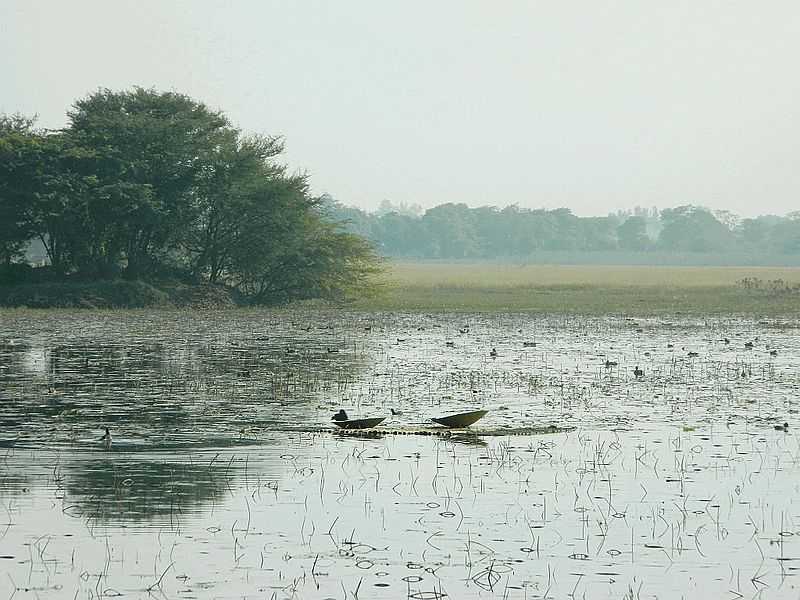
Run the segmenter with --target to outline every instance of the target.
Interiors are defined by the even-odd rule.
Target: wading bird
[[[112,438],[108,427],[106,426],[104,435],[102,436],[100,440],[104,448],[108,450],[112,444]]]

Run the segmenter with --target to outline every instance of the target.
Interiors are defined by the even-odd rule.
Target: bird
[[[778,354],[777,350],[773,350],[775,349],[772,350],[771,349],[769,353],[771,357],[776,357]]]
[[[492,348],[491,352],[489,353],[490,357],[495,358],[498,356],[498,352],[497,354],[496,348]]]
[[[744,348],[747,349],[753,349],[754,344],[750,341],[749,341],[744,344]]]
[[[332,419],[332,420],[337,421],[346,421],[348,420],[348,416],[346,412],[342,409],[341,409],[336,413],[335,413]]]
[[[102,436],[100,440],[105,449],[110,449],[112,442],[112,437],[108,427],[106,426],[104,435]]]
[[[616,361],[606,360],[604,364],[605,368],[608,369],[612,369],[612,368],[617,366],[618,362]]]
[[[699,356],[699,353],[693,351],[689,351],[687,355],[689,358],[693,358]]]
[[[789,427],[789,425],[786,421],[783,425],[776,425],[775,424],[774,429],[778,431],[788,431]]]
[[[393,408],[390,408],[391,414],[394,416],[402,416],[403,414],[403,412],[402,411],[398,411]]]
[[[639,378],[643,378],[644,376],[644,370],[639,368],[638,364],[633,371],[634,375],[637,379]]]

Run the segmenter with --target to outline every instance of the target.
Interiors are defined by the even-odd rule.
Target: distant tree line
[[[359,289],[378,264],[371,243],[324,217],[319,199],[310,195],[306,175],[290,174],[277,160],[284,148],[280,138],[243,134],[220,112],[181,94],[137,88],[119,92],[101,90],[77,101],[68,113],[68,125],[59,131],[37,130],[34,120],[20,116],[0,116],[0,266],[7,282],[27,276],[20,264],[28,242],[38,239],[45,247],[49,264],[37,277],[53,280],[157,279],[166,278],[225,285],[235,289],[252,302],[270,303],[302,298],[339,298]]]
[[[773,255],[800,256],[800,211],[782,217],[773,215],[741,219],[727,211],[713,211],[699,206],[687,205],[662,210],[639,208],[629,212],[620,212],[603,217],[578,217],[565,208],[551,210],[521,208],[515,205],[500,208],[492,206],[471,208],[463,204],[443,204],[423,212],[417,207],[392,207],[385,202],[379,211],[371,213],[344,205],[327,196],[324,203],[326,213],[332,221],[345,224],[349,230],[373,241],[382,254],[392,257],[450,259],[525,257],[548,251],[592,252],[605,251],[681,253],[721,253],[733,251]]]

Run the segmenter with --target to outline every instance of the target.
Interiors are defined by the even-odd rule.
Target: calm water
[[[0,597],[67,598],[127,597],[204,598],[590,598],[799,597],[800,525],[797,400],[800,387],[800,323],[794,321],[585,319],[515,315],[390,315],[305,312],[0,312]],[[374,439],[349,438],[321,430],[340,406],[356,417],[403,412],[385,421],[388,430],[413,430],[433,416],[485,407],[491,410],[475,429],[496,432],[513,427],[555,424],[574,429],[551,435],[469,437],[452,441],[429,436],[387,434]],[[98,442],[106,426],[115,438],[111,451]],[[646,374],[639,380],[632,373],[637,364]]]

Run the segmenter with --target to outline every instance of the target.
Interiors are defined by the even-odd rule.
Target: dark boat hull
[[[430,419],[434,422],[449,428],[464,428],[469,426],[476,422],[488,413],[487,409],[469,412],[456,414],[438,418]]]
[[[343,429],[367,429],[375,427],[385,420],[387,417],[378,417],[374,418],[352,419],[341,421],[333,421],[337,426]]]

